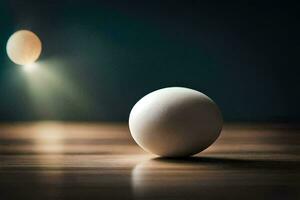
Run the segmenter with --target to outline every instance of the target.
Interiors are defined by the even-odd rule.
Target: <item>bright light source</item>
[[[42,48],[42,44],[40,40],[36,34],[30,31],[26,30],[21,30],[16,32],[11,36],[7,42],[6,50],[7,50],[8,57],[15,63],[21,65],[26,65],[34,62],[39,58]]]

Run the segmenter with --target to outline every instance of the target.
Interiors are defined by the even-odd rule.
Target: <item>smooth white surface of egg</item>
[[[129,127],[132,136],[138,145],[147,151],[163,157],[178,157],[189,156],[201,152],[212,144],[218,137],[221,131],[223,122],[221,113],[216,104],[209,97],[198,91],[181,87],[170,87],[157,90],[145,96],[136,103],[132,109],[129,118]]]

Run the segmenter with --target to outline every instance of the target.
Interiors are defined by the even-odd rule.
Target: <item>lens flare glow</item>
[[[36,63],[30,63],[32,64],[27,64],[23,66],[24,71],[27,72],[31,72],[35,71],[35,70],[38,66],[38,64]]]
[[[58,118],[63,118],[65,113],[61,111],[66,108],[65,104],[68,104],[67,108],[73,110],[73,112],[84,113],[88,114],[89,111],[94,103],[90,99],[83,88],[81,88],[74,80],[73,82],[70,76],[69,77],[69,72],[65,70],[68,64],[63,61],[59,59],[49,59],[46,61],[40,61],[27,65],[21,67],[24,69],[24,76],[26,83],[27,91],[29,95],[32,105],[32,111],[40,117],[49,119]]]

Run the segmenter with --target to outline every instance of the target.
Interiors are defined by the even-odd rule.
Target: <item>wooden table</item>
[[[226,199],[300,199],[300,130],[297,126],[273,124],[256,125],[246,124],[237,124],[225,125],[220,138],[210,148],[194,157],[179,160],[158,158],[141,150],[131,138],[126,124],[67,123],[45,122],[38,123],[16,123],[0,125],[0,200],[25,199],[51,200],[70,199],[130,199]]]

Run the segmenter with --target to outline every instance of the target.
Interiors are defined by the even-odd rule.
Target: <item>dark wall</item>
[[[215,100],[222,110],[225,120],[230,121],[296,121],[300,119],[299,96],[299,50],[300,46],[299,13],[300,6],[295,3],[268,1],[207,2],[201,1],[96,1],[86,0],[82,1],[50,0],[37,1],[5,0],[0,2],[0,90],[1,94],[0,109],[0,121],[45,119],[54,120],[98,120],[115,121],[126,120],[131,108],[138,99],[151,91],[168,86],[185,86],[201,91]],[[19,67],[10,62],[6,54],[5,46],[8,38],[13,32],[20,29],[29,29],[38,34],[43,42],[43,52],[39,61],[44,71],[27,74]]]

